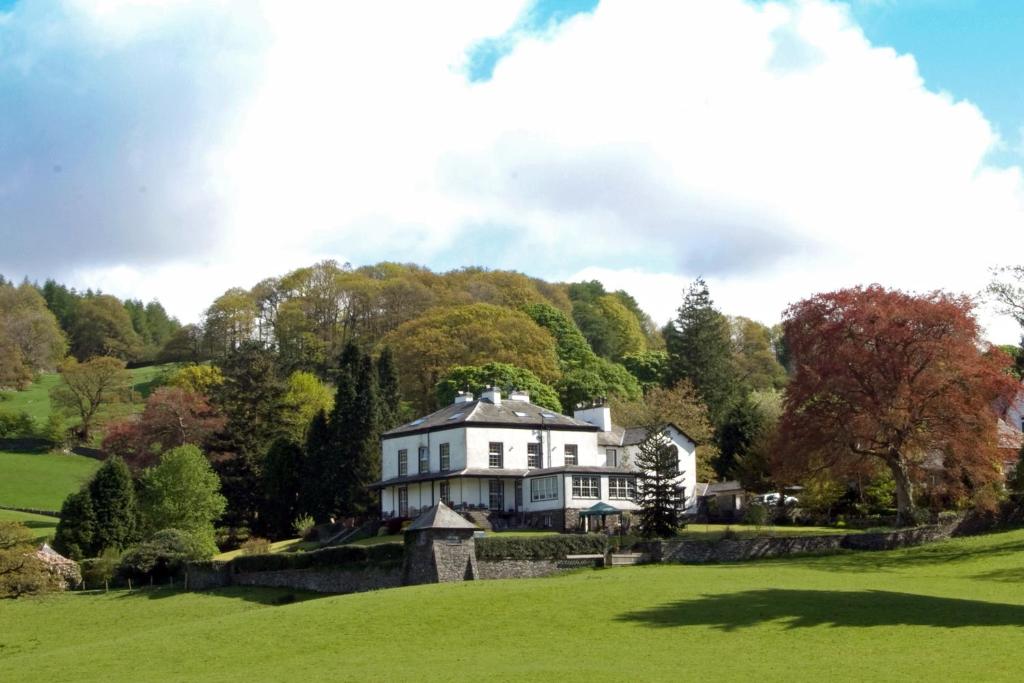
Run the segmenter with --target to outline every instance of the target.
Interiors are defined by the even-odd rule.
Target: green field
[[[274,606],[282,591],[232,589],[202,594],[181,594],[163,588],[150,592],[64,595],[43,599],[0,602],[0,623],[15,625],[0,632],[0,679],[44,682],[68,677],[78,681],[415,680],[693,680],[722,675],[737,680],[815,681],[820,680],[1019,680],[1024,604],[1024,529],[899,551],[707,566],[652,566],[583,571],[550,578],[420,586],[345,596],[323,597]]]
[[[88,480],[101,463],[96,459],[74,454],[52,453],[20,453],[0,451],[0,505],[58,511],[67,495],[78,490],[82,483]]]
[[[14,521],[19,522],[29,528],[33,533],[37,541],[41,541],[52,539],[57,525],[58,519],[53,517],[10,510],[0,509],[0,521]]]

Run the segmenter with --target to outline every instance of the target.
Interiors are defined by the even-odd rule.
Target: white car
[[[769,506],[778,506],[782,497],[780,493],[776,492],[773,492],[759,495],[754,498],[754,502],[757,503]],[[784,499],[784,503],[786,506],[798,504],[799,500],[795,497],[786,495]]]

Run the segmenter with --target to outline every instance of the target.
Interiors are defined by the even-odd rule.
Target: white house
[[[456,510],[477,510],[506,520],[509,524],[570,530],[581,526],[579,513],[602,502],[628,514],[636,511],[636,471],[633,464],[644,431],[613,426],[609,409],[603,406],[579,410],[571,418],[531,404],[527,393],[513,392],[505,399],[497,389],[489,389],[478,399],[466,394],[458,395],[452,405],[382,434],[381,480],[373,485],[380,490],[382,517],[413,516],[441,500]],[[680,482],[688,508],[693,502],[696,479],[695,443],[677,427],[669,425],[664,432],[679,452]]]

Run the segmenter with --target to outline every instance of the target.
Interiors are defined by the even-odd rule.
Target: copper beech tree
[[[784,330],[795,373],[788,386],[784,414],[780,424],[777,474],[792,478],[825,468],[840,473],[879,463],[889,469],[895,481],[899,522],[906,523],[914,520],[914,486],[923,480],[925,464],[941,464],[944,493],[955,498],[996,480],[1000,475],[994,402],[1012,396],[1016,384],[1006,372],[1010,357],[982,342],[970,298],[939,292],[916,296],[874,285],[821,294],[793,305],[785,313]]]

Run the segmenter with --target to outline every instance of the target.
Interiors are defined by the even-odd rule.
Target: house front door
[[[503,483],[501,480],[493,479],[489,481],[489,510],[503,511],[504,509]]]

